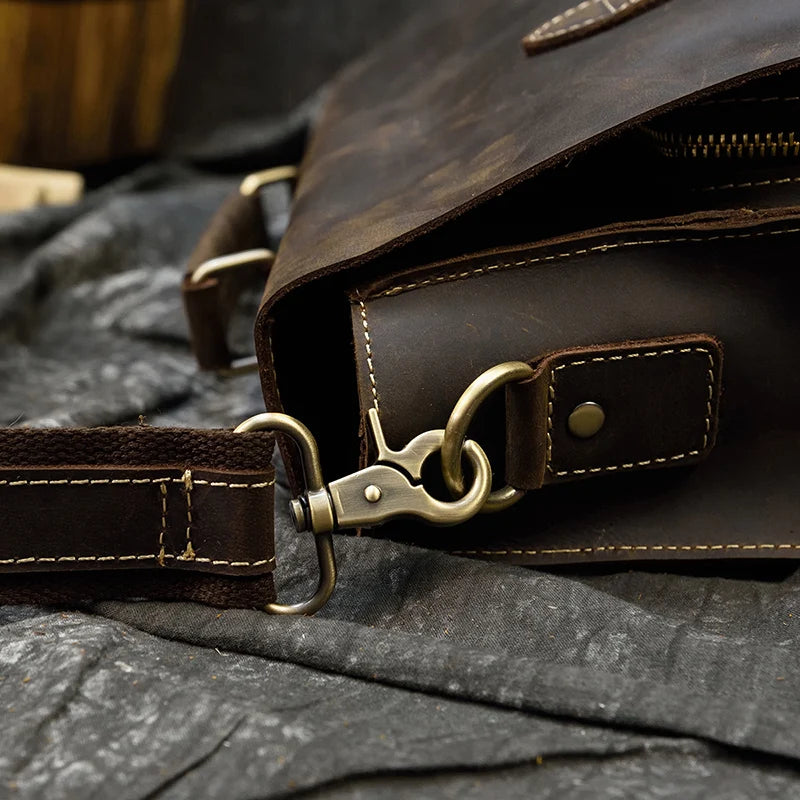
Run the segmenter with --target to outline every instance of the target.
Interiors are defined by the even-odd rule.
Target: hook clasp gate
[[[377,410],[372,407],[367,415],[379,456],[373,465],[327,484],[323,480],[317,443],[309,429],[293,417],[278,413],[259,414],[240,424],[235,431],[274,430],[289,435],[300,448],[306,481],[306,490],[291,502],[292,517],[298,532],[311,531],[315,537],[320,573],[319,583],[315,594],[306,601],[289,605],[270,603],[265,607],[268,612],[278,614],[312,614],[324,605],[332,594],[336,580],[336,566],[331,533],[335,530],[357,527],[375,527],[397,517],[415,517],[437,526],[457,525],[476,515],[484,505],[491,490],[492,472],[488,458],[480,446],[472,440],[463,442],[463,451],[471,464],[473,475],[472,484],[461,498],[451,501],[441,501],[431,496],[422,483],[422,468],[428,458],[441,450],[445,435],[445,430],[432,430],[420,434],[400,450],[391,450],[385,441]]]
[[[422,483],[422,468],[428,458],[441,450],[444,439],[444,430],[431,430],[418,435],[399,451],[390,449],[385,440],[376,409],[371,408],[367,414],[377,451],[377,458],[374,464],[330,483],[316,492],[309,491],[292,502],[293,517],[298,531],[309,530],[315,533],[327,530],[378,526],[392,519],[406,517],[417,518],[436,526],[456,525],[469,519],[480,511],[490,493],[492,474],[488,458],[478,444],[470,440],[464,442],[463,451],[472,465],[473,481],[465,495],[454,501],[442,501],[432,497]]]

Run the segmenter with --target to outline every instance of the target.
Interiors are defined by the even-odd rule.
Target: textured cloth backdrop
[[[370,538],[336,537],[342,579],[330,604],[315,618],[292,619],[178,604],[108,602],[85,610],[5,607],[0,632],[0,776],[21,797],[275,797],[301,793],[323,797],[582,797],[764,798],[800,794],[797,766],[800,750],[797,616],[798,582],[791,564],[736,565],[737,574],[684,574],[621,570],[553,574],[468,560]],[[255,376],[224,380],[196,373],[186,337],[179,294],[180,272],[194,240],[233,182],[182,167],[150,166],[97,192],[76,208],[40,210],[0,218],[0,419],[7,425],[90,425],[132,422],[142,413],[153,425],[229,426],[264,408]],[[294,534],[285,517],[278,520],[279,588],[282,597],[308,594],[316,577],[311,542]]]
[[[161,798],[374,797],[421,798],[772,798],[800,797],[800,695],[797,599],[800,585],[792,563],[720,565],[688,572],[603,569],[552,573],[478,562],[370,538],[336,537],[341,579],[332,601],[317,617],[293,619],[180,604],[108,602],[84,609],[0,608],[0,797]],[[264,408],[254,376],[225,380],[195,373],[178,295],[182,267],[198,234],[235,180],[174,162],[147,166],[92,193],[76,208],[39,210],[0,217],[0,423],[7,425],[92,425],[134,422],[142,413],[152,425],[229,426]],[[284,598],[308,594],[315,579],[314,556],[308,538],[295,536],[284,515],[277,521],[279,591]],[[260,159],[282,149],[302,127],[295,114],[285,130],[250,128],[240,141],[257,142]],[[288,495],[281,489],[278,506],[283,515]],[[244,320],[237,335],[245,342],[249,333]]]

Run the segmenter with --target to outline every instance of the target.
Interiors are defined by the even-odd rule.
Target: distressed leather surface
[[[691,225],[595,232],[552,244],[461,259],[432,269],[382,280],[353,298],[353,329],[364,331],[364,315],[368,322],[370,356],[363,335],[358,345],[359,388],[362,405],[379,403],[384,431],[395,446],[426,427],[443,427],[463,388],[485,368],[507,360],[536,361],[556,350],[701,331],[721,341],[725,353],[718,444],[705,461],[695,467],[633,475],[610,475],[534,492],[513,512],[504,512],[502,531],[487,518],[459,528],[411,538],[460,551],[469,550],[533,561],[596,558],[731,555],[788,555],[800,548],[800,468],[795,465],[800,432],[797,414],[800,378],[792,366],[800,344],[800,324],[793,299],[800,288],[796,272],[786,269],[800,237],[800,216],[786,212],[732,213],[727,225],[716,219]],[[538,426],[537,441],[545,435],[541,415],[523,413],[509,425],[517,433],[506,443],[502,428],[503,405],[489,403],[470,433],[489,450],[494,465],[502,464],[504,448],[513,466],[511,480],[526,480],[522,462],[535,458],[536,446],[518,432],[526,424]],[[642,374],[620,403],[630,402],[624,413],[646,415],[636,404],[659,404],[652,376]],[[581,389],[605,392],[602,379]],[[680,543],[670,532],[681,530]]]
[[[796,187],[781,173],[770,175],[764,198],[748,209],[747,189],[762,181],[748,174],[733,178],[708,164],[688,181],[678,168],[639,159],[633,130],[658,115],[750,85],[796,65],[800,11],[788,0],[769,0],[755,15],[751,2],[733,0],[723,8],[708,0],[669,0],[594,36],[525,59],[519,49],[520,33],[563,9],[556,2],[492,4],[475,0],[456,18],[425,18],[348,70],[335,87],[301,169],[292,219],[267,285],[255,332],[266,404],[302,416],[335,459],[336,472],[356,466],[351,442],[358,424],[345,409],[377,405],[389,444],[398,448],[424,429],[443,426],[461,391],[485,368],[508,359],[535,360],[564,349],[700,334],[720,340],[726,353],[718,445],[701,466],[636,475],[614,475],[536,491],[498,523],[486,517],[450,532],[391,527],[386,534],[431,546],[529,563],[602,559],[795,554],[798,528],[795,411],[800,385],[788,366],[798,346],[797,315],[785,299],[797,292],[796,278],[782,266],[791,262],[798,228]],[[496,400],[472,431],[496,465],[504,463],[502,407]],[[316,382],[337,389],[331,394],[311,393],[306,365],[320,346],[319,329],[327,332],[328,358],[313,360]],[[359,401],[351,402],[351,365],[340,351],[352,330]],[[302,475],[287,450],[289,478],[298,486]],[[341,314],[341,296],[350,296],[350,329]],[[369,461],[369,443],[362,437],[360,463]],[[742,514],[743,485],[753,505]],[[754,510],[769,497],[769,515]],[[632,395],[647,396],[646,381]]]
[[[334,88],[302,165],[291,221],[267,285],[257,338],[261,347],[272,303],[291,287],[321,274],[366,261],[382,250],[398,246],[609,135],[643,120],[672,104],[685,102],[724,82],[736,82],[757,70],[769,71],[798,59],[800,13],[794,0],[764,0],[755,11],[751,0],[730,0],[722,7],[714,0],[670,0],[603,33],[527,59],[518,42],[534,23],[564,9],[563,0],[497,2],[470,0],[456,16],[418,15],[402,35],[382,43],[373,53],[346,70]]]

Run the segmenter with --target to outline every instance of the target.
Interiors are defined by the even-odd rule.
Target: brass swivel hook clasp
[[[331,533],[336,530],[357,527],[375,527],[397,517],[414,517],[439,526],[458,525],[482,511],[496,511],[510,506],[525,493],[509,485],[491,494],[492,472],[488,458],[480,446],[466,437],[473,415],[491,392],[510,382],[527,380],[534,370],[524,362],[507,362],[488,369],[474,380],[457,401],[445,430],[431,430],[418,435],[400,450],[393,450],[387,445],[376,408],[369,409],[368,418],[377,452],[377,459],[372,465],[327,484],[323,480],[317,442],[307,427],[292,417],[278,413],[260,414],[245,421],[235,431],[240,432],[268,429],[288,434],[298,446],[302,457],[306,484],[305,491],[291,502],[291,513],[298,532],[310,531],[315,537],[320,574],[317,591],[309,600],[290,605],[271,603],[265,609],[274,614],[312,614],[323,606],[332,593],[336,582],[336,567]],[[443,477],[455,500],[448,502],[433,498],[422,483],[422,470],[426,459],[439,452]],[[461,455],[466,455],[472,467],[472,483],[465,492]]]
[[[292,502],[292,514],[298,531],[308,530],[318,533],[336,529],[360,527],[371,528],[398,517],[414,517],[436,526],[456,525],[469,519],[481,510],[490,492],[492,476],[490,463],[482,448],[470,439],[463,443],[463,451],[471,464],[473,475],[472,484],[463,496],[453,501],[442,501],[432,497],[422,483],[422,468],[428,458],[441,450],[445,434],[444,430],[431,430],[418,435],[400,450],[391,450],[385,441],[377,410],[373,408],[367,413],[377,452],[375,464],[327,484],[323,489],[307,492]]]
[[[258,430],[279,431],[291,437],[299,448],[303,463],[306,485],[305,491],[291,502],[291,512],[298,532],[309,531],[314,534],[320,572],[318,586],[313,596],[302,602],[290,604],[269,603],[265,610],[274,614],[312,614],[324,605],[332,593],[336,582],[336,566],[331,533],[335,530],[356,527],[373,527],[397,517],[416,517],[434,525],[455,525],[477,515],[490,494],[492,475],[490,463],[481,447],[471,440],[463,441],[463,451],[472,466],[472,484],[463,496],[453,501],[441,501],[431,496],[422,483],[422,468],[428,458],[442,449],[445,430],[433,430],[420,434],[400,450],[391,450],[386,443],[376,409],[370,409],[369,420],[378,455],[373,465],[328,484],[323,481],[317,442],[306,426],[288,415],[277,413],[263,413],[250,418],[236,428],[237,433]]]

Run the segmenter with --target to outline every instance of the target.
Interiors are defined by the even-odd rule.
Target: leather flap
[[[621,472],[689,464],[705,458],[715,442],[722,361],[720,346],[711,336],[695,335],[564,350],[545,357],[538,365],[535,375],[524,383],[512,384],[507,388],[507,426],[506,475],[513,487],[535,489],[545,484]]]
[[[565,0],[509,0],[471,0],[421,12],[399,36],[384,42],[343,74],[333,89],[301,169],[292,218],[267,287],[257,335],[260,357],[266,360],[268,308],[295,284],[369,260],[389,248],[400,246],[546,168],[667,109],[784,68],[797,61],[800,20],[796,0],[762,0],[755,14],[752,0],[670,0],[597,35],[528,59],[519,46],[520,37],[541,21],[562,12]]]

